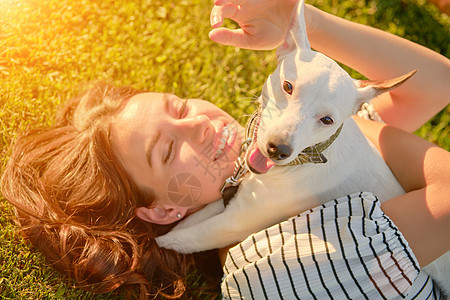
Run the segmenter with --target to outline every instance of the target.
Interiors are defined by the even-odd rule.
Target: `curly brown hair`
[[[199,267],[193,255],[181,255],[173,251],[159,248],[153,238],[170,230],[172,226],[163,226],[146,223],[135,217],[135,207],[152,205],[154,196],[151,190],[143,190],[132,181],[114,154],[111,145],[110,122],[114,116],[124,105],[127,99],[141,92],[132,88],[101,84],[70,100],[58,115],[54,127],[29,130],[17,140],[12,150],[12,154],[1,180],[1,190],[3,195],[16,209],[17,220],[25,237],[42,253],[55,269],[75,279],[79,287],[97,293],[107,293],[120,287],[126,290],[135,289],[139,286],[140,299],[164,297],[171,298],[186,297],[187,284],[186,278],[192,270]],[[216,268],[211,272],[216,276],[213,281],[216,286],[219,273]],[[201,255],[201,259],[210,259],[213,255]]]

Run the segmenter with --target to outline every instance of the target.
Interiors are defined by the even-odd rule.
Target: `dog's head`
[[[380,94],[398,86],[408,79],[415,71],[401,77],[389,80],[379,81],[365,81],[355,80],[333,60],[318,52],[311,50],[306,33],[306,28],[303,15],[304,1],[299,2],[296,16],[293,19],[292,26],[284,44],[277,49],[278,63],[277,69],[269,77],[265,83],[259,100],[261,105],[254,138],[246,157],[247,164],[253,172],[260,173],[266,172],[275,164],[283,165],[292,161],[306,148],[329,139],[338,129],[346,119],[357,112],[363,103]]]

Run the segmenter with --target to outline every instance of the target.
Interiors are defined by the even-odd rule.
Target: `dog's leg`
[[[163,248],[173,249],[180,253],[190,253],[224,247],[244,239],[248,234],[241,232],[240,224],[238,224],[236,215],[242,216],[238,211],[231,212],[227,208],[224,212],[205,220],[190,227],[181,228],[177,230],[173,230],[166,234],[156,238],[158,245]]]
[[[204,220],[189,227],[182,225],[182,228],[177,228],[162,236],[155,238],[160,247],[173,249],[180,253],[190,253],[224,247],[243,240],[251,234],[279,221],[277,216],[273,212],[280,205],[273,201],[272,202],[270,197],[266,199],[245,189],[246,186],[250,191],[254,190],[253,186],[244,185],[240,190],[233,200],[231,201],[223,212]],[[220,205],[215,203],[210,210],[217,209],[216,212],[220,210]],[[258,216],[258,218],[249,216]]]

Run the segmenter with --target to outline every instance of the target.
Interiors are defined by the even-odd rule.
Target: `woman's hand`
[[[211,25],[214,29],[209,33],[209,37],[214,41],[220,44],[255,50],[270,50],[275,48],[282,43],[289,28],[291,15],[297,0],[215,0],[213,8],[211,12],[210,19]],[[236,21],[241,28],[233,30],[226,28],[219,28],[223,23],[224,17]]]

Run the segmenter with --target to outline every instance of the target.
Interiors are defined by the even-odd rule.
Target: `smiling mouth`
[[[214,157],[214,160],[216,160],[221,157],[221,156],[224,152],[224,150],[226,146],[231,144],[234,140],[236,135],[236,132],[234,128],[230,127],[229,128],[227,124],[223,129],[222,133],[216,153]]]

